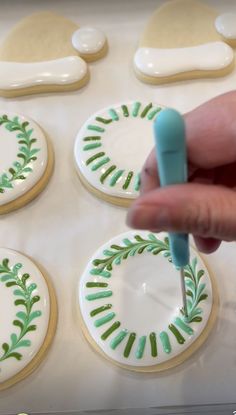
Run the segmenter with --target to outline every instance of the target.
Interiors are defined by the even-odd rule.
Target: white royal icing
[[[2,123],[0,127],[0,206],[4,205],[18,198],[26,193],[34,187],[44,174],[48,160],[47,142],[44,134],[40,127],[32,120],[24,116],[12,113],[4,112],[0,112],[0,121],[5,114],[10,122]],[[22,131],[16,130],[10,131],[8,127],[11,125],[14,126],[14,119],[16,122],[16,116],[18,125],[22,125],[25,121],[29,123],[25,128],[26,133],[28,133],[29,140],[36,139],[35,143],[32,143],[29,151],[32,151],[32,157],[36,157],[36,160],[32,160],[24,166],[24,159],[18,155],[20,154],[24,154],[29,148],[23,141]],[[24,176],[25,179],[19,178],[13,179],[13,172],[8,169],[13,169],[17,175],[17,165],[14,163],[18,163],[19,172],[18,176]],[[29,153],[27,158],[30,158]]]
[[[15,264],[22,264],[17,276],[21,279],[24,273],[30,274],[25,286],[30,287],[32,283],[37,285],[32,291],[31,298],[39,296],[40,300],[33,304],[30,314],[31,321],[28,325],[36,325],[35,331],[28,331],[20,340],[19,337],[21,330],[18,325],[13,324],[13,321],[18,320],[23,323],[23,313],[26,313],[26,307],[21,304],[16,306],[15,301],[25,299],[17,290],[23,291],[19,286],[15,285],[7,287],[6,284],[15,280],[5,278],[6,272],[0,272],[0,279],[0,344],[7,343],[12,348],[12,352],[18,353],[22,356],[19,361],[14,356],[4,359],[4,354],[2,346],[0,352],[0,384],[14,376],[27,366],[39,351],[44,341],[48,329],[50,310],[50,300],[47,285],[41,273],[37,267],[30,259],[19,253],[10,249],[0,248],[0,268],[4,259],[9,259],[9,266],[12,271]],[[12,338],[13,333],[18,340],[17,345],[19,347],[14,348]],[[26,347],[21,340],[28,343]]]
[[[99,52],[104,46],[106,41],[106,37],[102,31],[96,28],[90,27],[81,27],[73,33],[72,38],[72,44],[73,46],[79,53],[84,54],[91,54]]]
[[[143,118],[142,114],[149,103],[141,103],[136,117],[133,113],[137,101],[125,103],[128,109],[129,116],[125,117],[121,105],[112,105],[96,113],[88,119],[79,131],[76,138],[74,149],[74,155],[77,169],[92,186],[98,190],[108,195],[126,198],[135,198],[139,195],[139,190],[137,186],[138,176],[144,161],[148,155],[153,146],[153,121],[159,112],[163,107],[154,103]],[[115,111],[118,119],[104,125],[101,121],[96,120],[96,117],[102,117],[107,120],[112,119],[111,115],[111,111]],[[101,177],[112,165],[117,167],[107,177],[102,184]],[[112,178],[119,170],[124,172],[118,179],[115,185],[111,186],[110,182]],[[133,173],[132,179],[127,189],[123,188],[128,174],[131,170]],[[88,164],[86,163],[90,158],[99,153],[105,154]],[[93,131],[88,128],[92,125],[103,129],[103,132]],[[93,136],[101,138],[96,141],[86,141],[86,137]],[[98,169],[93,170],[101,160],[108,161]],[[83,150],[88,146],[93,146],[93,144],[99,146],[88,150]],[[154,114],[152,119],[147,118]]]
[[[236,39],[236,14],[230,13],[226,13],[221,15],[220,15],[216,18],[215,23],[216,30],[227,39]]]
[[[199,70],[204,71],[218,70],[223,69],[231,63],[234,57],[233,51],[231,47],[223,42],[220,41],[191,47],[167,49],[151,48],[139,48],[136,53],[134,59],[134,64],[137,70],[148,76],[157,77],[163,77],[178,74],[183,72]]]
[[[75,83],[83,79],[87,72],[87,65],[85,61],[77,56],[69,56],[64,58],[41,62],[24,63],[0,61],[0,90],[11,90],[44,85],[59,85],[61,86]]]
[[[198,291],[208,297],[199,301],[194,309],[202,318],[202,322],[191,322],[185,323],[192,329],[192,333],[187,333],[175,323],[175,319],[183,317],[180,311],[182,304],[181,285],[179,271],[170,263],[163,252],[154,256],[149,248],[138,253],[137,249],[143,246],[141,241],[135,252],[131,248],[129,257],[124,259],[121,252],[117,247],[128,247],[127,241],[136,244],[135,234],[140,236],[145,240],[149,240],[151,245],[150,233],[141,231],[130,231],[114,238],[105,244],[93,255],[80,279],[79,286],[79,301],[81,314],[87,330],[92,338],[103,352],[110,358],[119,363],[139,367],[150,366],[165,362],[175,357],[190,347],[202,333],[210,316],[213,301],[212,284],[207,269],[198,254],[191,249],[190,264],[195,257],[197,261],[195,275],[202,269],[204,272],[198,285]],[[96,266],[93,262],[96,259],[110,258],[109,251],[115,252],[117,256],[121,253],[119,262],[112,262],[112,270],[105,276],[92,273]],[[117,334],[125,328],[128,332],[126,336],[115,349],[111,349],[111,343]],[[165,352],[160,339],[160,335],[163,331],[168,334],[171,347],[171,353]],[[124,352],[130,333],[135,333],[136,337],[129,356],[125,357]],[[156,333],[158,355],[154,358],[151,354],[150,334]],[[141,336],[146,336],[146,342],[142,358],[137,358],[136,354],[139,341]],[[185,340],[183,344],[178,343],[173,333],[169,328],[169,324],[174,324]],[[102,292],[111,290],[112,294],[108,297],[89,300],[87,296]],[[117,321],[121,325],[104,340],[100,337]],[[111,320],[97,326],[95,322],[111,313],[115,314]],[[88,287],[87,284],[92,282],[108,283],[107,287]],[[103,310],[93,315],[89,314],[93,311],[108,304],[112,305],[109,309]],[[162,241],[166,235],[161,233],[154,236]],[[193,285],[188,285],[188,290],[192,290]]]

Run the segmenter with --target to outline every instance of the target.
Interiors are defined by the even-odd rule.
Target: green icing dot
[[[110,161],[110,158],[108,157],[106,157],[102,159],[97,162],[92,166],[91,170],[94,171],[98,170],[99,168],[106,164]]]
[[[96,300],[99,299],[108,297],[112,296],[112,291],[108,290],[106,291],[99,292],[92,294],[88,294],[86,297],[87,300],[90,301]]]
[[[152,106],[152,103],[151,103],[147,105],[142,112],[140,116],[141,118],[145,118],[145,117]]]
[[[156,357],[157,355],[157,348],[156,335],[153,331],[152,334],[151,332],[149,336],[151,347],[151,353],[152,357]]]
[[[113,312],[110,313],[98,319],[94,322],[95,327],[99,327],[104,324],[105,324],[110,321],[115,317],[115,313]]]
[[[117,336],[113,339],[112,339],[110,343],[110,347],[114,350],[123,340],[126,336],[127,336],[128,332],[127,330],[123,330],[119,332]]]
[[[141,103],[139,102],[135,102],[133,105],[132,115],[133,117],[137,117],[140,107],[141,107]]]
[[[163,348],[164,352],[168,354],[171,352],[171,345],[170,343],[168,334],[164,331],[160,333],[160,338]]]
[[[117,121],[119,120],[119,117],[117,113],[114,109],[109,109],[109,110],[108,112],[112,119],[112,120]]]
[[[94,125],[88,125],[87,128],[89,130],[100,132],[105,132],[105,129],[101,127]]]
[[[139,338],[138,346],[135,354],[137,359],[141,359],[143,356],[146,343],[146,336],[143,336]]]
[[[118,172],[117,170],[111,178],[109,183],[111,187],[115,186],[115,185],[121,176],[123,175],[124,171],[125,170],[118,170]]]
[[[132,347],[136,338],[136,333],[131,333],[129,336],[124,352],[124,357],[128,358],[130,354]]]
[[[101,147],[103,145],[99,142],[93,142],[95,143],[87,144],[83,147],[84,152],[85,151],[88,151],[93,149]]]

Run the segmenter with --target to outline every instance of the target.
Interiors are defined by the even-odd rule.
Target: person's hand
[[[236,91],[220,96],[204,104],[185,115],[189,174],[188,183],[160,188],[159,184],[154,149],[150,154],[143,168],[141,175],[141,195],[132,205],[128,213],[127,222],[129,226],[139,229],[147,229],[155,232],[164,231],[193,233],[198,249],[206,253],[214,252],[220,244],[221,240],[229,241],[236,240]]]

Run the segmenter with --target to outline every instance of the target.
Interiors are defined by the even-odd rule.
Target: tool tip
[[[181,114],[177,111],[174,109],[169,108],[162,110],[155,120],[154,125],[155,132],[163,137],[164,138],[169,140],[171,136],[176,142],[176,137],[184,137],[185,135],[185,125],[184,120]]]

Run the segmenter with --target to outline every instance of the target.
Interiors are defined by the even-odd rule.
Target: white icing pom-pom
[[[217,31],[227,39],[236,39],[236,14],[230,13],[226,13],[217,17],[215,21],[215,26]]]
[[[80,53],[85,54],[91,54],[99,52],[104,46],[106,41],[106,37],[102,31],[96,28],[90,27],[82,27],[75,31],[72,36],[72,44],[75,49]]]

